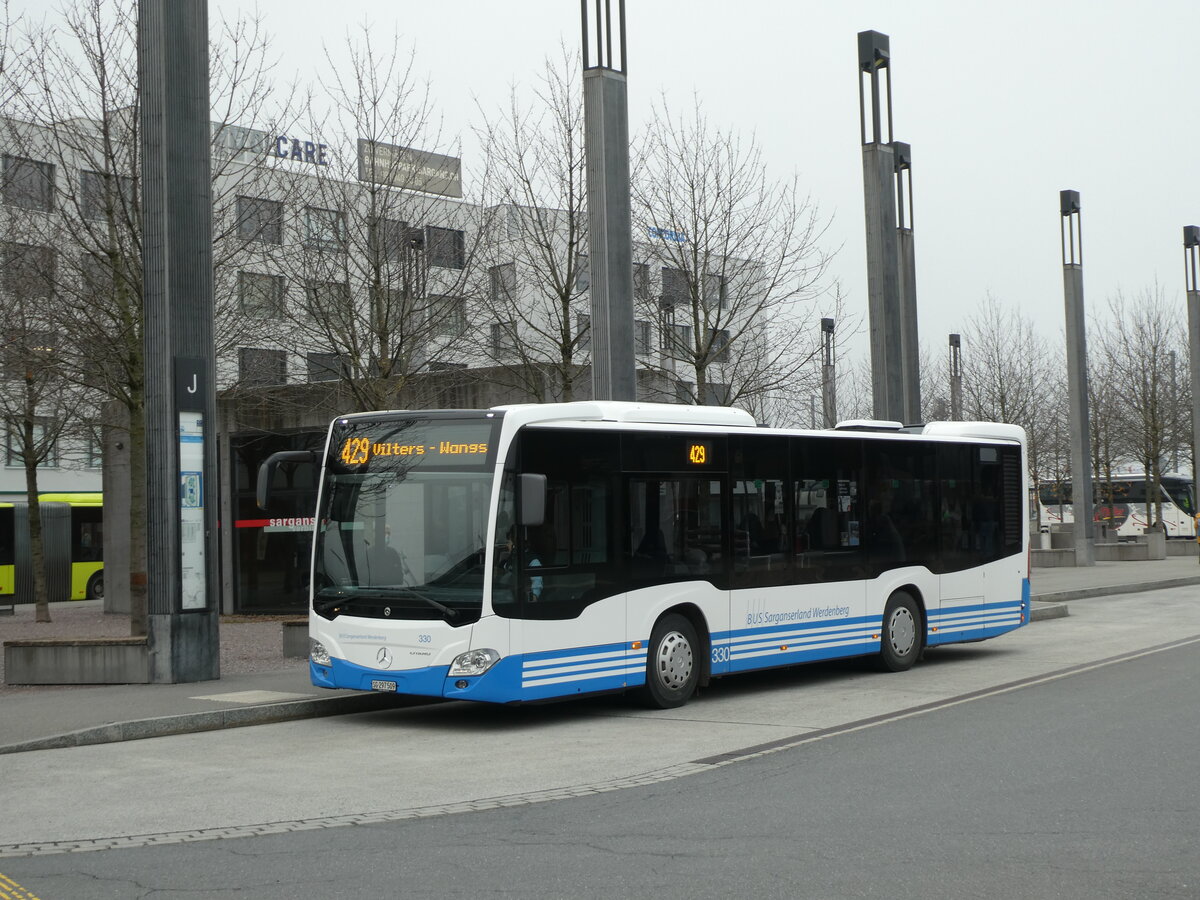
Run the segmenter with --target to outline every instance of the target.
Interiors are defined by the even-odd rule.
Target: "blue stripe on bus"
[[[736,656],[730,659],[729,672],[738,672],[792,665],[823,660],[878,653],[880,646],[879,640],[864,640],[859,636],[845,641],[810,647],[797,647],[793,645],[787,645],[787,650],[775,649],[758,653]]]
[[[497,702],[527,701],[636,687],[644,684],[648,639],[636,650],[628,642],[557,649],[505,657],[484,675],[468,678],[450,678],[447,666],[397,671],[368,668],[335,658],[330,666],[309,665],[312,682],[321,687],[371,690],[371,681],[394,681],[400,694]],[[713,674],[734,673],[879,652],[882,616],[862,616],[813,622],[779,623],[710,633]],[[1028,578],[1023,580],[1021,599],[1012,602],[955,606],[927,611],[927,646],[995,637],[1029,622],[1030,590]]]

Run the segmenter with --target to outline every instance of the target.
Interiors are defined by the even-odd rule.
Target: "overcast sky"
[[[681,110],[698,94],[714,123],[756,134],[776,175],[798,173],[823,211],[833,218],[827,244],[840,248],[833,270],[855,310],[866,311],[866,287],[856,34],[870,28],[891,36],[895,138],[913,145],[916,255],[921,342],[941,355],[948,332],[962,329],[975,305],[989,291],[1031,318],[1057,341],[1064,320],[1057,192],[1067,187],[1081,192],[1085,295],[1089,312],[1100,312],[1113,291],[1137,292],[1157,282],[1183,308],[1182,225],[1200,224],[1200,67],[1196,55],[1200,5],[1193,0],[980,3],[967,0],[923,0],[843,3],[754,0],[673,3],[627,0],[630,129],[636,131],[659,94]],[[266,27],[276,35],[285,73],[319,79],[326,66],[321,44],[336,48],[366,20],[386,37],[394,26],[415,49],[417,70],[427,74],[449,133],[462,135],[465,166],[478,168],[470,128],[478,121],[477,102],[490,110],[505,102],[510,84],[530,84],[547,53],[580,45],[579,4],[573,0],[399,2],[378,0],[259,2]],[[210,0],[211,19],[256,6],[242,0]],[[19,0],[13,5],[35,9],[53,0]]]

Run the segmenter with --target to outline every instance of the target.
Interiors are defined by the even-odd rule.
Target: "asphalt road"
[[[910,674],[881,677],[848,663],[726,681],[674,715],[633,711],[616,699],[516,711],[453,705],[89,748],[14,755],[1,794],[0,851],[20,840],[39,841],[32,856],[0,858],[0,873],[40,900],[117,897],[478,896],[564,897],[665,896],[1200,898],[1200,721],[1195,693],[1200,682],[1200,605],[1191,588],[1075,604],[1071,617],[1034,626],[995,641],[939,651]],[[62,853],[72,835],[86,851],[107,835],[114,850]]]

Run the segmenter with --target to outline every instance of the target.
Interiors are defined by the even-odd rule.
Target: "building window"
[[[282,350],[241,347],[239,351],[239,383],[245,387],[262,387],[282,385],[286,383],[286,352]]]
[[[511,302],[517,292],[516,268],[513,262],[489,268],[489,292],[493,303]]]
[[[584,292],[590,290],[590,262],[588,254],[582,253],[577,253],[575,257],[575,283],[574,287],[576,292]]]
[[[711,358],[714,363],[727,363],[729,360],[729,342],[730,344],[729,331],[726,329],[721,329],[713,332],[710,347]]]
[[[91,468],[101,468],[103,464],[103,448],[101,439],[94,434],[88,436],[86,454],[87,467]]]
[[[428,226],[426,239],[427,259],[429,265],[462,270],[465,266],[465,235],[463,231],[432,226]]]
[[[305,241],[309,246],[337,248],[342,246],[346,235],[345,219],[343,213],[338,210],[313,207],[305,207]]]
[[[331,322],[341,325],[348,325],[352,316],[349,287],[346,282],[308,281],[305,288],[308,314],[314,319],[320,322]]]
[[[244,271],[239,271],[239,294],[241,311],[248,316],[256,318],[281,318],[284,313],[284,277],[275,275],[268,275]]]
[[[689,325],[667,324],[663,331],[663,348],[669,357],[681,360],[691,359],[693,354],[692,339],[692,329]]]
[[[369,223],[369,239],[371,252],[384,259],[396,261],[403,259],[405,251],[419,251],[425,248],[425,237],[422,229],[409,227],[407,222],[379,217]]]
[[[339,380],[342,376],[343,370],[342,358],[340,354],[328,352],[309,352],[307,356],[307,373],[309,382],[322,382]]]
[[[582,314],[576,315],[576,349],[581,350],[591,350],[592,338],[590,319],[590,315]]]
[[[2,194],[4,203],[24,209],[50,211],[53,207],[55,168],[52,164],[5,154],[3,158],[3,177]]]
[[[662,277],[662,304],[667,305],[679,305],[687,302],[690,296],[687,274],[681,270],[667,267],[663,267],[661,271]]]
[[[514,322],[509,321],[495,323],[491,324],[491,350],[496,355],[504,355],[515,351],[516,347]]]
[[[429,298],[429,306],[435,333],[457,337],[466,333],[468,326],[466,304],[465,298],[457,296],[434,296]]]
[[[648,300],[650,297],[650,268],[648,264],[642,263],[633,264],[633,285],[635,298],[639,300]]]
[[[704,405],[713,406],[728,406],[730,402],[731,396],[730,386],[728,384],[714,383],[705,383],[703,401]]]
[[[107,298],[113,294],[115,283],[113,271],[107,257],[86,252],[79,257],[80,286],[84,295],[97,298]]]
[[[127,220],[132,220],[136,215],[134,211],[134,179],[130,177],[101,173],[83,169],[81,176],[81,187],[80,210],[82,216],[89,219],[107,219],[111,207],[113,217],[123,217]]]
[[[281,244],[283,231],[283,202],[266,199],[238,195],[236,199],[236,211],[238,235],[247,240],[255,240],[273,244]]]
[[[635,353],[643,355],[651,353],[651,322],[643,320],[635,320],[634,325]]]
[[[0,260],[3,264],[3,271],[0,275],[0,285],[12,297],[27,300],[45,300],[54,295],[56,268],[56,252],[49,247],[8,242],[2,242],[0,246]]]
[[[717,274],[705,274],[703,280],[703,296],[706,309],[725,309],[727,305],[727,293],[726,289],[727,281],[725,276]]]
[[[57,437],[46,445],[48,424],[44,421],[34,421],[32,435],[33,443],[33,453],[40,454],[41,458],[37,464],[37,468],[56,468],[60,465]],[[6,466],[24,468],[25,460],[22,450],[22,439],[18,430],[21,425],[11,425],[6,433],[6,447],[5,462]]]
[[[51,366],[59,343],[58,335],[51,329],[30,329],[17,333],[10,333],[0,337],[0,372],[6,378],[17,380],[26,378],[29,373],[35,373]]]

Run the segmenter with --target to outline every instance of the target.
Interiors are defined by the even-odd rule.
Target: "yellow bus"
[[[14,508],[12,503],[0,503],[0,605],[11,605],[15,584]],[[3,600],[7,596],[7,601]]]
[[[69,537],[66,546],[55,546],[46,550],[48,559],[52,548],[58,556],[66,551],[70,566],[70,600],[103,599],[103,497],[102,493],[77,492],[39,493],[40,504],[66,503],[70,511]]]
[[[48,598],[52,601],[99,599],[104,595],[103,562],[103,498],[101,493],[56,492],[39,494],[42,524],[43,550]],[[33,602],[33,580],[31,576],[31,549],[28,530],[28,506],[24,503],[0,503],[0,596],[12,594],[15,602]]]

